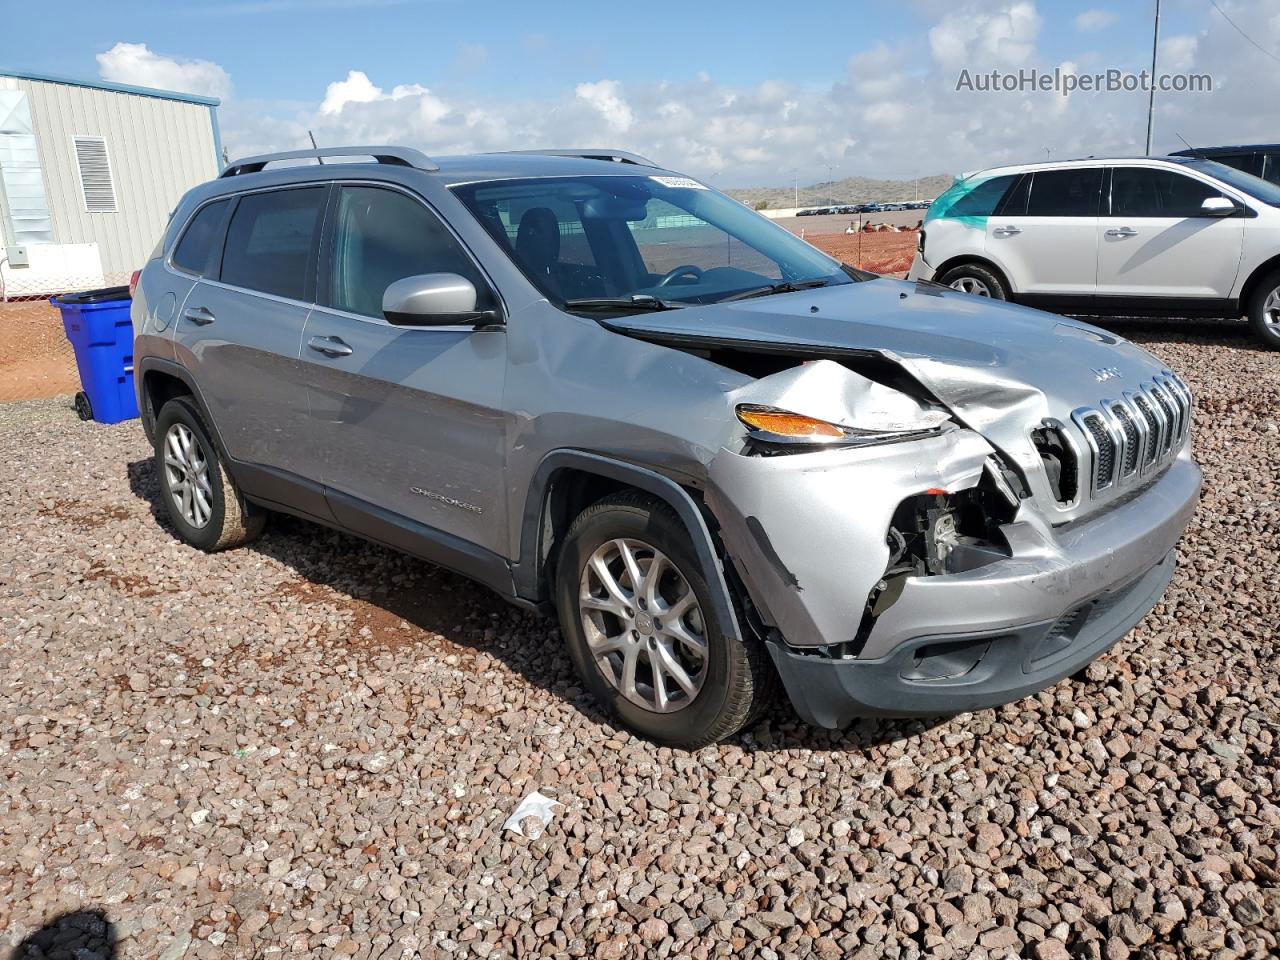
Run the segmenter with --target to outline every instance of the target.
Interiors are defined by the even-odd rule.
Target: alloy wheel
[[[991,297],[991,292],[986,283],[976,277],[966,276],[955,279],[950,285],[954,289],[977,296],[987,297]]]
[[[1280,287],[1271,291],[1263,305],[1262,312],[1263,321],[1267,328],[1280,336]]]
[[[212,493],[209,475],[209,462],[201,443],[190,429],[182,423],[174,423],[167,432],[164,445],[165,470],[168,488],[175,508],[192,527],[203,528],[209,521],[212,511]]]
[[[582,571],[579,596],[580,614],[590,652],[605,679],[629,701],[644,709],[659,713],[671,713],[687,707],[697,696],[707,675],[708,645],[702,611],[691,585],[673,561],[655,548],[635,539],[612,539],[594,550]]]

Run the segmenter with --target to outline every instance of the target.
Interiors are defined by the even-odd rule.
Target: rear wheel
[[[1248,305],[1248,316],[1255,335],[1263,344],[1272,349],[1280,349],[1280,270],[1267,276],[1254,292]]]
[[[155,440],[155,461],[162,497],[171,520],[180,537],[189,544],[211,552],[241,545],[257,537],[265,526],[265,512],[244,500],[224,466],[196,404],[189,397],[178,397],[166,402],[156,419]]]
[[[1002,280],[990,269],[978,264],[962,264],[946,272],[938,281],[943,284],[972,295],[1007,301],[1008,293]]]
[[[563,545],[557,567],[557,604],[563,633],[576,666],[590,691],[629,728],[656,742],[694,748],[731,736],[749,721],[766,696],[770,685],[766,653],[755,640],[736,641],[732,625],[720,622],[689,538],[676,514],[665,504],[636,495],[619,495],[587,508],[574,522]]]

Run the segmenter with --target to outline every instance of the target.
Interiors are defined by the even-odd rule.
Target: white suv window
[[[1033,173],[1024,215],[1042,217],[1097,217],[1103,172],[1101,168],[1073,168],[1061,170],[1037,171]],[[1015,214],[1013,210],[1007,210],[1004,215]]]
[[[1110,212],[1111,217],[1185,218],[1201,216],[1201,204],[1206,198],[1224,196],[1221,192],[1199,180],[1171,171],[1157,169],[1120,167],[1113,169]]]

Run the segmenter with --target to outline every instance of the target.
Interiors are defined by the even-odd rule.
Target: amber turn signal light
[[[843,438],[846,434],[840,427],[825,421],[789,412],[744,406],[738,408],[737,414],[742,423],[755,430],[790,439],[818,441]]]

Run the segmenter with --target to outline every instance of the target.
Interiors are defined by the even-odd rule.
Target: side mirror
[[[1206,198],[1201,204],[1201,212],[1203,216],[1214,217],[1225,217],[1234,215],[1238,209],[1235,203],[1228,198],[1219,196]]]
[[[477,291],[473,283],[460,275],[449,273],[433,273],[406,277],[389,284],[383,295],[383,314],[390,324],[402,326],[436,326],[474,324],[478,325],[500,322],[500,316],[496,310],[477,310]]]

